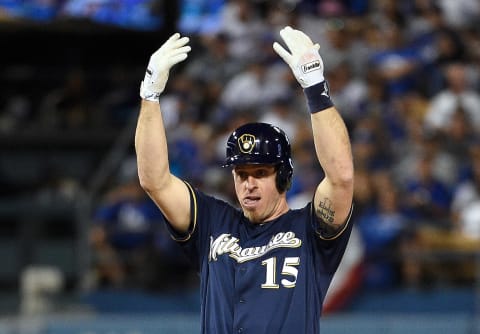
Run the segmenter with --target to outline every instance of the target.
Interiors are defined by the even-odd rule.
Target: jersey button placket
[[[242,286],[241,282],[244,281],[244,277],[247,270],[246,268],[246,264],[239,264],[236,269],[235,280],[235,293],[236,303],[234,321],[235,327],[237,333],[244,333],[245,331],[244,327],[242,327],[242,321],[240,320],[244,315],[244,311],[240,310],[245,304],[245,300],[242,296],[241,287]]]
[[[238,271],[240,276],[244,276],[246,272],[246,268],[245,266],[241,266]],[[245,303],[245,299],[241,296],[240,295],[238,300],[239,304],[243,304]]]

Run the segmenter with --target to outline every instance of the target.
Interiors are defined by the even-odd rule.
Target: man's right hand
[[[150,58],[146,72],[140,88],[140,95],[142,99],[158,102],[160,94],[164,91],[168,78],[170,68],[176,64],[186,59],[191,49],[192,48],[186,44],[190,41],[188,37],[181,37],[179,33],[174,33]]]

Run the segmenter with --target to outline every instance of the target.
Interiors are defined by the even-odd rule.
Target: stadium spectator
[[[444,68],[444,72],[447,86],[432,98],[429,108],[425,116],[425,123],[428,128],[434,131],[444,132],[451,121],[453,115],[458,108],[462,108],[471,121],[471,123],[477,132],[480,131],[480,114],[479,110],[480,102],[480,95],[471,85],[468,81],[466,64],[460,63],[453,63],[448,65]]]
[[[154,226],[157,221],[161,221],[161,216],[142,190],[138,182],[138,177],[131,171],[125,171],[119,180],[118,185],[109,190],[102,200],[101,204],[96,208],[93,218],[93,223],[90,233],[90,241],[93,248],[94,272],[96,285],[101,288],[110,287],[126,288],[145,285],[150,274],[148,263],[151,259]]]
[[[186,261],[177,245],[170,239],[164,228],[163,217],[155,205],[148,197],[140,186],[136,172],[136,165],[128,158],[123,164],[117,183],[106,194],[95,210],[90,235],[90,241],[93,251],[92,283],[97,288],[134,289],[167,289],[184,283],[189,279]]]
[[[403,266],[402,261],[399,255],[401,250],[402,244],[408,236],[409,224],[409,219],[406,210],[402,206],[400,199],[399,189],[394,183],[388,170],[382,170],[374,173],[372,181],[375,193],[374,198],[369,208],[365,209],[357,218],[357,226],[361,235],[365,249],[364,272],[364,283],[367,288],[391,288],[399,285],[402,281],[402,274]]]
[[[268,59],[263,58],[252,61],[248,66],[246,70],[239,73],[226,83],[221,96],[221,102],[226,108],[232,112],[243,112],[246,110],[250,110],[258,115],[259,110],[266,107],[276,100],[289,95],[289,86],[288,82],[285,78],[285,67],[270,67]]]
[[[412,176],[408,179],[404,189],[405,195],[410,217],[416,221],[419,226],[424,225],[432,225],[440,228],[447,227],[451,223],[448,219],[452,193],[450,188],[433,174],[433,162],[434,156],[428,153],[424,153],[419,155],[415,165],[416,174]]]
[[[38,115],[38,120],[44,129],[56,129],[69,130],[87,128],[91,123],[91,119],[93,116],[93,93],[88,87],[87,76],[84,69],[80,68],[73,68],[67,72],[63,82],[60,87],[56,87],[51,91],[46,94],[40,103]]]
[[[360,117],[360,107],[364,101],[368,100],[368,87],[366,82],[361,77],[353,76],[351,65],[348,61],[339,61],[338,64],[332,67],[328,72],[330,89],[332,98],[334,98],[338,106],[345,110],[343,116],[350,127],[352,122],[356,121],[356,118]],[[373,105],[374,101],[371,102]]]
[[[480,202],[479,182],[480,178],[480,145],[477,139],[473,139],[468,155],[470,173],[463,181],[459,182],[453,193],[453,199],[451,203],[449,219],[451,223],[447,226],[440,227],[436,226],[422,226],[415,229],[415,238],[410,239],[409,246],[402,251],[409,267],[405,266],[405,279],[407,284],[414,287],[419,287],[438,282],[453,285],[460,284],[465,285],[472,284],[476,276],[474,259],[471,255],[479,250],[480,230],[480,222],[479,218]],[[427,257],[422,261],[417,258]],[[450,254],[450,256],[442,256],[442,254]]]
[[[415,79],[420,67],[422,60],[415,47],[406,42],[398,24],[388,23],[383,25],[379,24],[372,27],[373,33],[377,35],[376,40],[379,46],[370,56],[369,63],[377,73],[379,77],[386,86],[387,94],[390,96],[401,95],[406,93],[415,87]]]
[[[479,213],[480,207],[480,142],[478,137],[470,142],[470,147],[468,153],[470,172],[470,176],[461,182],[455,190],[453,196],[451,211],[453,223],[455,230],[469,238],[480,240],[480,217]]]
[[[229,44],[229,52],[230,56],[236,59],[247,63],[255,60],[260,56],[258,46],[259,42],[267,31],[266,26],[261,18],[259,8],[252,2],[248,0],[231,0],[226,3],[221,13],[220,32],[224,33],[228,38]]]

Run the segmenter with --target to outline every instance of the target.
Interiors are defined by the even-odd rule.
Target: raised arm
[[[181,37],[178,33],[171,36],[151,57],[140,90],[140,95],[142,99],[135,137],[135,144],[140,184],[161,210],[172,225],[174,229],[181,233],[187,231],[190,223],[190,199],[188,189],[185,183],[170,173],[167,143],[159,98],[167,83],[170,67],[186,59],[190,48],[187,44],[189,40],[187,37]]]
[[[335,108],[332,107],[311,115],[314,140],[317,157],[324,171],[326,176],[319,185],[316,190],[314,203],[317,216],[321,217],[327,223],[338,226],[344,223],[350,213],[353,195],[353,164],[349,137],[343,120]]]
[[[334,230],[341,226],[349,216],[352,204],[353,192],[353,164],[350,141],[344,121],[334,106],[329,95],[328,86],[323,74],[324,66],[318,51],[321,46],[314,44],[308,36],[302,32],[290,27],[286,27],[279,32],[289,50],[287,52],[279,43],[274,43],[273,48],[291,68],[297,80],[304,89],[311,115],[311,120],[317,157],[325,173],[325,177],[317,187],[314,198],[315,214]]]

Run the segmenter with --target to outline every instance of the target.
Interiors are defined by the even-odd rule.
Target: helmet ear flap
[[[277,190],[281,193],[288,191],[290,189],[293,173],[293,168],[291,160],[287,163],[278,165],[277,170],[276,180],[276,184]]]

